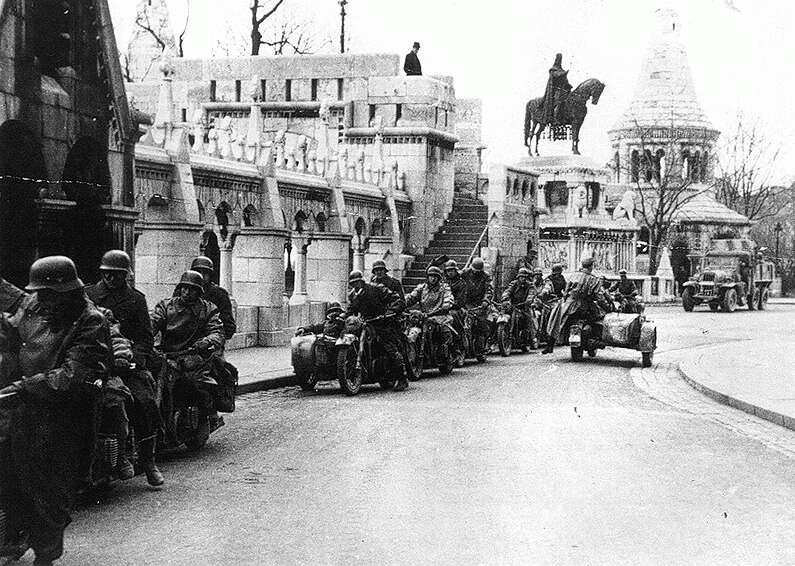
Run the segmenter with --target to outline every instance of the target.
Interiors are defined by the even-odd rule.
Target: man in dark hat
[[[404,65],[404,72],[409,76],[417,76],[422,75],[422,69],[417,54],[420,48],[419,42],[414,42],[413,45],[412,50],[406,55]]]
[[[637,296],[638,292],[634,282],[628,279],[626,268],[619,271],[620,280],[611,285],[610,291],[621,304],[621,311],[625,313],[640,313],[641,310],[637,300]]]
[[[344,311],[339,302],[331,302],[327,307],[325,313],[325,320],[320,323],[308,326],[298,328],[295,333],[297,337],[304,334],[323,334],[329,337],[339,337],[343,330],[345,318]]]

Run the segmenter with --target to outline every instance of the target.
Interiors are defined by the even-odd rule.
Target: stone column
[[[307,262],[306,277],[306,288],[312,301],[325,302],[338,301],[344,303],[347,299],[347,282],[349,271],[349,253],[352,236],[346,233],[314,233],[312,237],[312,245],[305,257]],[[298,285],[296,277],[296,290]]]
[[[365,253],[363,248],[357,245],[354,249],[353,256],[353,270],[358,270],[364,273],[365,269]]]
[[[293,238],[293,248],[296,254],[294,287],[294,291],[289,301],[289,305],[303,305],[308,302],[306,274],[307,268],[307,252],[308,248],[312,242],[312,238],[299,235]]]
[[[221,239],[220,234],[216,233],[218,239],[220,251],[219,282],[220,286],[227,290],[231,296],[233,294],[232,257],[233,253],[234,241],[235,236],[230,233],[225,241]]]

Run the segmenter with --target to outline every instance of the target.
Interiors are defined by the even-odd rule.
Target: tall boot
[[[164,477],[155,464],[155,451],[156,439],[155,437],[142,441],[139,446],[139,452],[142,467],[146,475],[148,483],[153,486],[161,486],[164,482]]]
[[[399,376],[399,378],[394,388],[395,391],[403,391],[407,389],[409,385],[408,381],[407,372],[407,366],[402,363],[402,360],[400,360],[400,366],[395,370]]]

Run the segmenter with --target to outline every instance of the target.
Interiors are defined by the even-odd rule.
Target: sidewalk
[[[696,348],[689,352],[678,354],[679,366],[685,380],[697,390],[718,401],[788,428],[795,430],[795,348],[791,328],[783,329],[781,336],[767,341],[752,339]]]
[[[226,359],[238,369],[239,375],[238,394],[242,394],[296,384],[291,362],[291,350],[289,345],[280,347],[263,347],[247,348],[228,351],[225,355]]]

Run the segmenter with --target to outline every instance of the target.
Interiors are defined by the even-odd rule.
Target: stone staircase
[[[448,218],[435,234],[433,238],[422,254],[417,256],[410,266],[402,280],[405,291],[409,292],[417,285],[425,281],[425,271],[433,259],[444,254],[457,261],[460,268],[464,266],[488,221],[488,207],[475,198],[456,196],[453,201],[453,208]],[[487,237],[481,243],[482,247],[487,244]]]

